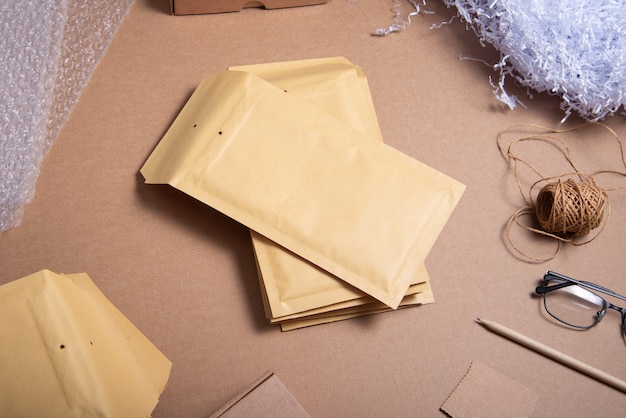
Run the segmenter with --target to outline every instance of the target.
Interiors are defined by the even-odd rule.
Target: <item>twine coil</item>
[[[608,197],[603,189],[594,184],[586,182],[577,182],[572,179],[564,181],[560,180],[556,182],[549,183],[541,189],[536,198],[536,215],[539,225],[544,231],[555,234],[559,234],[565,237],[571,236],[576,237],[586,235],[601,224]]]
[[[594,240],[603,230],[610,214],[610,204],[607,192],[614,189],[604,189],[597,184],[594,176],[601,173],[611,173],[626,176],[626,171],[601,170],[591,174],[582,173],[576,166],[566,143],[560,139],[546,134],[557,134],[569,132],[585,126],[597,125],[609,131],[619,144],[623,168],[626,168],[626,163],[623,144],[615,132],[607,126],[598,122],[581,125],[567,130],[555,130],[535,125],[520,125],[541,129],[544,133],[533,135],[515,140],[506,149],[503,144],[503,134],[519,126],[510,127],[498,135],[498,145],[502,153],[510,160],[514,162],[515,173],[519,190],[527,204],[512,215],[506,226],[506,235],[512,248],[527,260],[535,262],[544,262],[553,259],[559,253],[562,243],[569,243],[576,246],[584,245]],[[513,149],[518,143],[531,140],[548,142],[560,148],[568,164],[573,168],[572,172],[553,177],[543,177],[538,169],[514,153]],[[513,224],[531,232],[555,239],[557,243],[554,253],[546,258],[531,257],[514,243],[511,234]],[[519,169],[520,164],[530,168],[540,179],[531,186],[526,194],[522,188]],[[539,228],[522,223],[520,218],[533,216]],[[579,238],[588,235],[598,227],[598,231],[585,241]],[[543,184],[534,201],[532,200],[533,191]]]

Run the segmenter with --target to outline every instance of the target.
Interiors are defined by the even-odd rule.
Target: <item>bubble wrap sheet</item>
[[[41,163],[57,135],[120,23],[132,4],[133,0],[112,0],[102,1],[80,0],[26,0],[0,2],[0,106],[0,232],[20,224],[25,205],[32,200]]]

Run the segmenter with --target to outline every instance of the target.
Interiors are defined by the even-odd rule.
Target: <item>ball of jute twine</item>
[[[577,182],[572,179],[564,181],[560,179],[558,181],[546,184],[538,193],[535,204],[537,220],[541,229],[550,233],[576,237],[586,235],[601,224],[608,199],[606,192],[595,184],[584,182]]]
[[[626,172],[611,170],[601,170],[591,174],[582,173],[575,164],[568,146],[563,140],[548,134],[560,134],[579,129],[584,126],[598,125],[611,133],[618,143],[621,154],[622,164],[626,169],[626,162],[623,145],[617,134],[609,127],[601,123],[589,123],[565,130],[555,130],[535,125],[516,125],[500,133],[498,137],[498,145],[503,155],[514,163],[515,174],[519,190],[527,204],[512,215],[506,226],[506,235],[512,249],[529,261],[538,262],[548,261],[555,258],[564,242],[576,246],[585,245],[597,238],[606,225],[610,214],[610,204],[607,192],[614,189],[604,189],[597,184],[595,176],[602,173],[612,173],[626,176]],[[554,177],[543,177],[537,168],[514,153],[514,147],[524,141],[545,141],[557,146],[562,152],[568,164],[572,167],[573,171]],[[510,229],[514,224],[531,232],[552,238],[557,244],[554,253],[544,258],[535,258],[522,251],[512,238]],[[535,128],[544,132],[515,140],[506,149],[503,144],[503,134],[520,127]],[[540,179],[531,185],[529,190],[526,194],[522,187],[519,168],[520,164],[530,168]],[[531,216],[537,222],[538,228],[522,223],[521,218]],[[579,239],[590,234],[595,228],[599,228],[589,239]],[[541,185],[534,201],[532,197]]]

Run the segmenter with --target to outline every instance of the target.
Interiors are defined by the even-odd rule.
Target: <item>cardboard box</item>
[[[171,12],[174,15],[187,15],[216,13],[233,12],[240,12],[243,8],[254,7],[261,7],[267,9],[272,9],[313,5],[326,3],[330,0],[264,0],[260,1],[254,0],[170,0]]]

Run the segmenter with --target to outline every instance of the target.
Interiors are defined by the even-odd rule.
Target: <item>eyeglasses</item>
[[[622,320],[621,333],[626,344],[626,308],[619,307],[609,302],[594,292],[598,292],[625,301],[626,297],[620,295],[608,289],[590,282],[576,280],[558,273],[547,271],[543,279],[546,286],[538,286],[534,292],[543,295],[545,309],[552,317],[565,324],[578,329],[588,329],[598,324],[606,313],[607,309],[612,309],[621,313]]]

